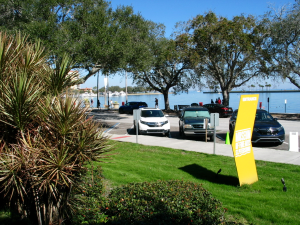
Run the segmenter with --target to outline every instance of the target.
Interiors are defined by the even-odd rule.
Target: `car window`
[[[257,112],[255,118],[256,121],[269,121],[273,120],[273,117],[268,113],[263,111],[261,112]]]
[[[140,105],[138,106],[147,106],[147,104],[143,102],[138,104]]]
[[[233,112],[232,117],[232,119],[236,120],[237,116],[237,112]]]
[[[210,117],[210,115],[208,111],[185,111],[184,116],[184,118],[191,117]]]
[[[141,115],[141,117],[164,117],[164,115],[162,111],[158,110],[142,110]]]
[[[131,107],[132,106],[136,105],[136,103],[134,102],[130,102]]]

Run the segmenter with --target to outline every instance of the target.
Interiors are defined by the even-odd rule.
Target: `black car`
[[[221,105],[223,104],[204,104],[203,106],[207,108],[208,109],[210,113],[219,113],[219,116],[220,118],[225,117],[229,117],[231,116],[233,111],[232,107]]]
[[[119,112],[120,114],[125,113],[130,113],[132,114],[134,109],[138,109],[144,107],[148,107],[147,103],[138,101],[131,101],[133,102],[129,102],[124,105],[119,107]]]
[[[183,108],[179,116],[179,134],[182,136],[200,136],[204,137],[206,133],[205,124],[205,119],[208,119],[207,136],[211,138],[209,139],[212,141],[214,140],[214,136],[213,134],[214,130],[213,127],[211,127],[209,119],[210,119],[210,114],[207,108],[199,106],[195,107],[189,107]]]
[[[257,109],[256,113],[255,120],[252,137],[252,143],[258,143],[269,142],[281,144],[284,142],[285,138],[285,131],[282,125],[265,110],[259,109]],[[229,127],[230,135],[231,139],[232,139],[235,127],[236,120],[238,112],[238,110],[235,110],[232,115],[229,121]]]

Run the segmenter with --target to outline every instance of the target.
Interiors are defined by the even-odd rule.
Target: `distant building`
[[[92,92],[92,88],[84,88],[79,90],[90,93],[94,93]]]

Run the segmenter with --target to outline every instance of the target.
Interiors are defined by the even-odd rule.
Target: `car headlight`
[[[280,131],[284,129],[283,126],[281,126],[275,129],[278,131]]]
[[[166,124],[168,124],[168,120],[161,122],[161,124],[162,126]]]
[[[186,125],[182,126],[186,129],[187,128],[193,128],[192,125],[188,124],[184,124]]]
[[[147,125],[147,122],[140,120],[141,123]]]

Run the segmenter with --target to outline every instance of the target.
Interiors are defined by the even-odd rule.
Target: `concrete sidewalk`
[[[146,135],[138,135],[138,143],[143,145],[154,146],[158,146],[176,149],[190,151],[200,152],[209,154],[213,154],[214,146],[214,142],[201,142],[194,140],[185,140],[173,138],[162,137]],[[259,160],[266,161],[282,163],[300,165],[300,152],[293,152],[287,151],[253,147],[254,154],[255,160]],[[221,144],[216,143],[215,148],[215,154],[218,155],[233,157],[233,153],[231,145]],[[136,143],[136,135],[114,135],[108,134],[111,139],[123,142],[129,142]]]

